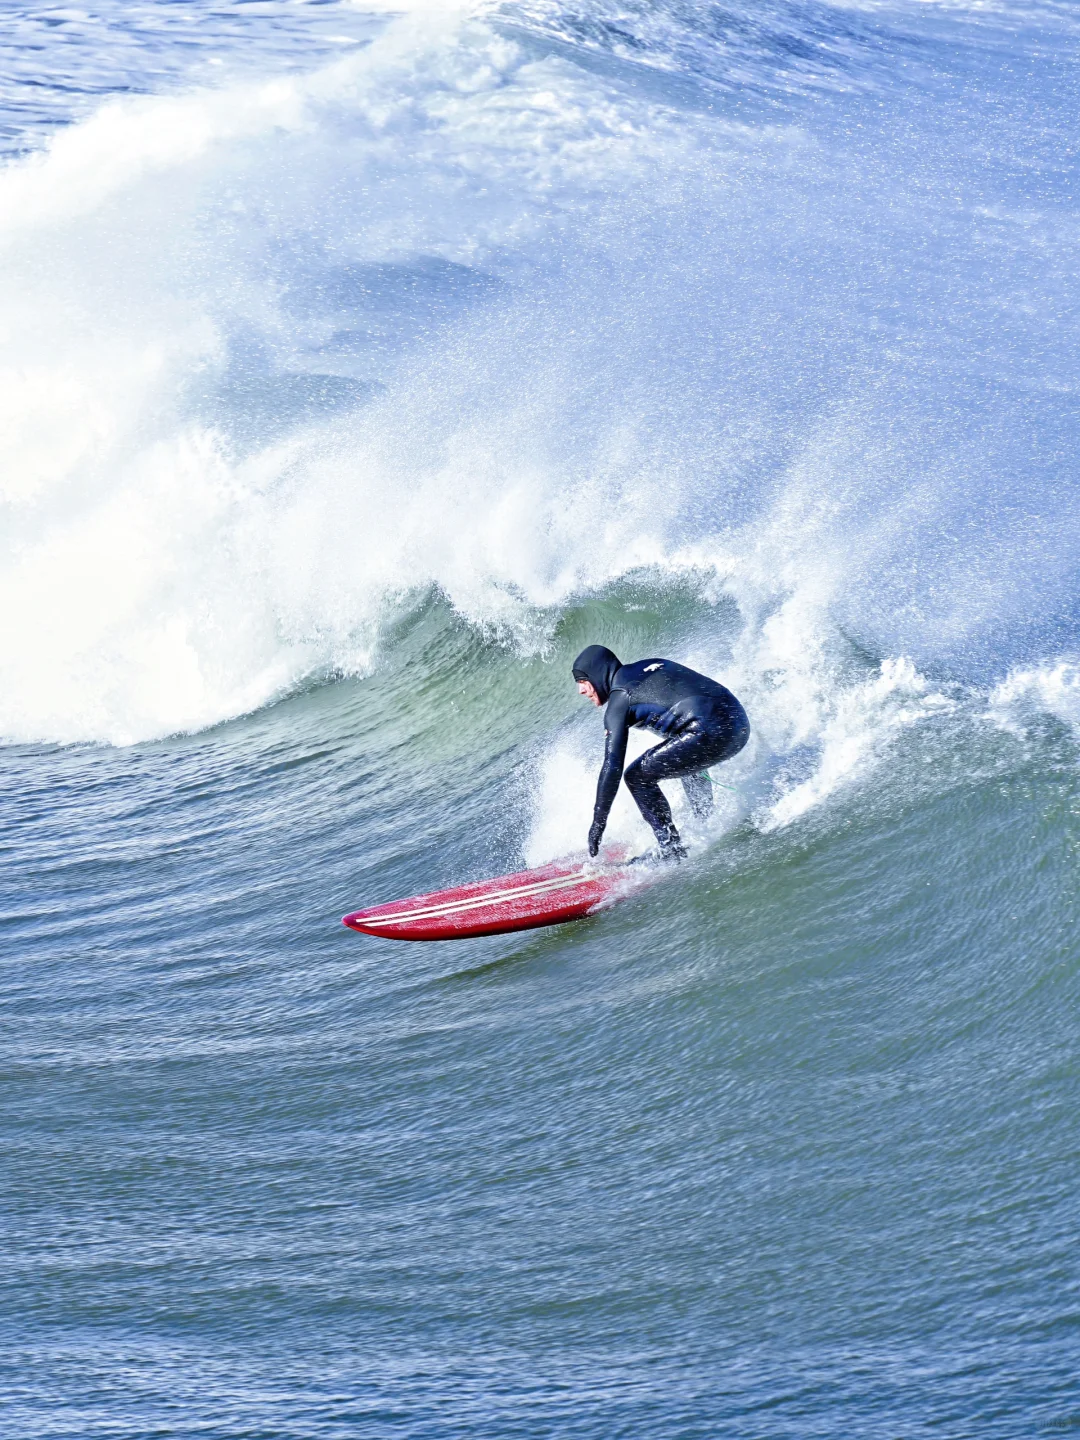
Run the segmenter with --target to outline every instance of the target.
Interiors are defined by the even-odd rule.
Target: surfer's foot
[[[671,825],[662,835],[657,835],[661,859],[666,862],[677,863],[687,858],[687,852],[675,827]]]
[[[624,863],[628,866],[654,866],[666,863],[677,863],[686,858],[689,852],[680,844],[666,849],[650,849],[638,855],[633,856]]]

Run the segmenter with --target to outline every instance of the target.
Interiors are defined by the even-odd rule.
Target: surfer
[[[623,665],[609,648],[593,644],[580,653],[571,667],[580,693],[597,706],[605,706],[606,748],[588,840],[589,856],[596,856],[621,777],[625,781],[641,813],[656,835],[662,857],[679,861],[687,855],[658,780],[679,777],[694,816],[705,820],[713,806],[712,786],[704,770],[739,753],[749,738],[750,724],[741,703],[726,687],[701,674],[667,659],[647,659]],[[630,726],[644,727],[666,738],[623,770]]]

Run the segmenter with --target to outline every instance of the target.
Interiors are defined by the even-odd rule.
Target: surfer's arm
[[[622,777],[627,745],[629,725],[629,696],[624,690],[617,690],[612,693],[605,714],[606,743],[605,756],[598,782],[593,821],[590,831],[590,853],[594,853],[604,829]]]

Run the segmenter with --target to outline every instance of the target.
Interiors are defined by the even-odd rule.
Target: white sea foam
[[[1039,714],[1055,716],[1080,736],[1080,663],[1073,657],[1062,657],[1036,666],[1015,668],[990,694],[989,716],[1002,728],[1019,735],[1025,733],[1032,718]]]
[[[569,65],[532,61],[496,34],[448,15],[398,21],[367,50],[313,74],[186,96],[117,101],[57,137],[47,152],[0,173],[0,246],[5,253],[0,434],[4,541],[0,559],[0,732],[10,738],[131,740],[205,725],[262,703],[312,671],[363,667],[386,597],[436,582],[476,619],[498,620],[581,579],[580,556],[561,585],[537,538],[556,525],[564,491],[545,496],[544,457],[493,452],[492,429],[433,434],[418,463],[407,456],[430,428],[431,384],[418,372],[363,426],[328,422],[244,462],[220,427],[191,414],[191,394],[216,381],[255,335],[258,362],[270,376],[321,368],[378,380],[396,364],[377,295],[361,318],[369,333],[348,360],[316,352],[342,313],[286,315],[281,292],[349,281],[359,310],[373,287],[365,267],[391,265],[409,286],[414,256],[433,258],[463,274],[510,272],[560,226],[549,212],[580,200],[611,168],[631,181],[654,143]],[[319,273],[266,272],[268,255],[319,227]],[[409,334],[408,303],[390,323]],[[467,371],[469,357],[447,355],[444,365]]]
[[[955,707],[949,697],[931,690],[908,658],[884,660],[877,675],[865,682],[834,694],[818,739],[818,754],[810,777],[790,787],[781,784],[781,794],[762,815],[762,829],[778,829],[796,820],[844,787],[866,776],[883,757],[896,732]]]
[[[581,730],[562,736],[547,749],[539,763],[532,801],[533,821],[523,848],[526,862],[530,866],[582,850],[591,820],[599,763],[602,756],[602,725],[598,722],[592,736]],[[606,842],[628,845],[635,852],[643,851],[653,842],[651,833],[622,786],[613,805],[605,838]],[[638,735],[632,734],[628,750],[628,762],[645,747]]]
[[[701,641],[699,661],[748,700],[765,758],[820,751],[820,764],[767,811],[780,824],[866,769],[888,735],[933,704],[917,673],[922,651],[954,643],[1000,609],[1003,546],[1033,543],[993,520],[994,495],[973,494],[969,475],[994,437],[947,431],[967,401],[953,389],[928,419],[936,396],[903,361],[884,362],[885,342],[849,293],[871,294],[910,237],[844,229],[858,168],[794,126],[736,124],[515,40],[474,16],[444,8],[390,22],[372,44],[316,71],[177,96],[119,100],[0,175],[0,504],[0,736],[17,739],[130,741],[204,726],[263,704],[314,674],[363,671],[376,660],[384,618],[405,596],[438,587],[460,614],[526,648],[543,647],[562,607],[637,570],[657,580],[694,576],[704,599],[734,601],[743,622],[731,645]],[[873,638],[881,669],[850,666],[843,626]],[[1044,574],[1061,547],[1047,525]],[[904,309],[902,278],[881,304]],[[941,311],[951,345],[963,317]]]

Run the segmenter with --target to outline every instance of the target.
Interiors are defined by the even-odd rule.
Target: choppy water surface
[[[1077,632],[1076,15],[1064,5],[518,5],[391,12],[271,3],[0,10],[7,52],[0,182],[0,701],[3,1216],[0,1431],[17,1437],[274,1436],[1026,1437],[1078,1428],[1077,904],[1080,645]],[[413,947],[346,933],[344,910],[565,854],[584,840],[602,732],[573,692],[568,661],[588,641],[698,664],[737,690],[755,726],[687,867],[607,913],[551,932]],[[635,845],[647,838],[623,796],[611,832]]]

